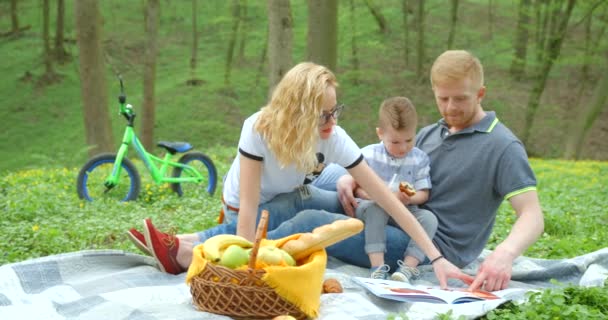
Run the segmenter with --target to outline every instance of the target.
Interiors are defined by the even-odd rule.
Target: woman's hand
[[[358,205],[357,201],[354,195],[354,191],[357,187],[357,184],[352,176],[348,175],[343,175],[345,176],[340,177],[336,185],[339,200],[348,216],[353,217],[355,216],[355,210]]]
[[[458,268],[446,259],[441,257],[439,260],[435,261],[432,265],[436,276],[442,289],[447,289],[447,279],[452,278],[459,279],[469,286],[474,280],[473,277],[464,273]]]

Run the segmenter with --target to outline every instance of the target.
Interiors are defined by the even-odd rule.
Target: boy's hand
[[[407,205],[411,204],[411,198],[406,194],[400,191],[395,191],[394,193],[399,200],[399,201],[405,205]]]

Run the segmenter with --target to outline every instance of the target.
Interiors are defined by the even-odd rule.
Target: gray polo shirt
[[[503,201],[517,194],[536,189],[536,180],[523,145],[512,132],[497,119],[494,112],[486,112],[486,116],[478,123],[457,133],[450,134],[444,120],[421,129],[417,136],[416,146],[428,154],[430,158],[431,168],[430,174],[433,187],[428,201],[422,207],[432,211],[438,218],[438,229],[433,241],[448,260],[460,267],[464,267],[478,257],[485,246],[492,231],[498,208]]]

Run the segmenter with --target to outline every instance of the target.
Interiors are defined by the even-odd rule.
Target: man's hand
[[[507,238],[500,244],[496,248],[485,260],[481,265],[476,276],[475,280],[469,289],[473,290],[479,288],[491,291],[503,289],[507,288],[511,277],[513,261],[533,243],[542,234],[544,226],[544,220],[537,194],[535,190],[532,190],[512,196],[509,200],[518,217]]]
[[[463,273],[460,269],[455,266],[446,259],[442,258],[433,263],[432,265],[436,276],[442,289],[447,289],[447,279],[451,278],[455,279],[459,279],[467,284],[471,284],[474,280],[473,277]]]
[[[355,216],[355,209],[357,208],[358,204],[353,192],[357,187],[357,185],[353,177],[349,175],[345,175],[340,177],[338,181],[336,186],[339,200],[342,205],[344,210],[348,216],[353,217]]]
[[[472,284],[470,285],[469,290],[474,290],[480,288],[489,291],[493,291],[505,289],[507,288],[510,281],[512,270],[512,264],[514,259],[513,255],[504,250],[497,248],[494,252],[489,255],[480,266],[476,277]]]

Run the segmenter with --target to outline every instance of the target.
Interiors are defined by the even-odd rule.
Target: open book
[[[477,301],[483,301],[501,299],[508,299],[508,295],[514,291],[522,292],[522,289],[508,289],[492,292],[481,290],[468,291],[467,288],[454,288],[443,290],[438,287],[432,287],[408,284],[403,282],[388,280],[383,280],[358,277],[352,277],[353,280],[375,295],[382,298],[407,302],[421,302],[447,304],[459,304]]]

